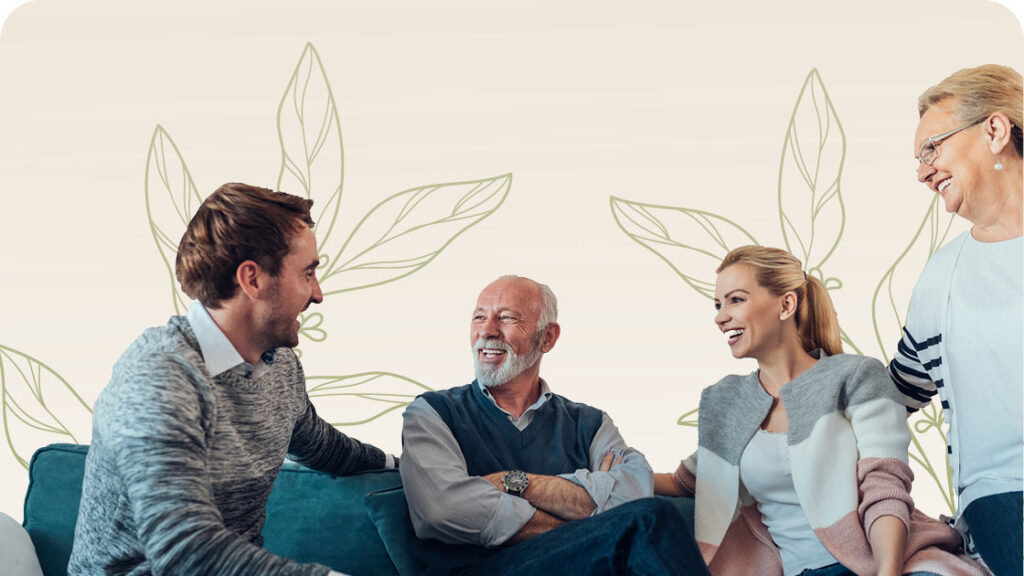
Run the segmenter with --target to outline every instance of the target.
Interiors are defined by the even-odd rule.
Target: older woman
[[[875,359],[843,354],[838,320],[827,290],[817,278],[805,275],[798,259],[782,249],[745,245],[730,252],[716,272],[715,321],[734,357],[756,359],[759,369],[746,376],[728,376],[701,393],[698,450],[672,474],[655,474],[655,493],[696,497],[695,534],[702,554],[714,576],[828,576],[926,574],[981,576],[982,568],[956,553],[961,540],[951,528],[914,510],[909,493],[912,478],[906,450],[910,441],[902,399],[888,378],[884,365]]]
[[[910,411],[921,408],[938,392],[949,426],[949,457],[959,498],[955,527],[967,538],[968,550],[977,552],[996,575],[1022,574],[1022,469],[1024,465],[1024,436],[1022,432],[1022,392],[1024,385],[1022,318],[1024,283],[1022,244],[1022,76],[1005,66],[988,65],[958,71],[919,97],[920,120],[914,141],[919,181],[942,198],[946,210],[968,220],[974,226],[935,253],[915,287],[903,337],[888,369]]]

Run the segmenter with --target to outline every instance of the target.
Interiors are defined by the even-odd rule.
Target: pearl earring
[[[994,169],[997,171],[1001,171],[1003,168],[1003,164],[1000,162],[1002,161],[997,161],[994,166]]]

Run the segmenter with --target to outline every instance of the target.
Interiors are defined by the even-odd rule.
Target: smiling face
[[[783,337],[783,296],[775,296],[757,283],[754,268],[746,264],[734,264],[722,270],[717,277],[714,303],[717,311],[714,322],[725,335],[734,358],[760,358],[764,353],[782,345]]]
[[[269,277],[269,285],[266,306],[260,316],[261,331],[267,342],[265,349],[297,346],[300,324],[297,317],[312,303],[322,303],[323,295],[316,274],[316,269],[319,264],[315,238],[312,231],[307,227],[303,227],[301,232],[291,238],[289,252],[283,259],[278,277]]]
[[[972,216],[976,215],[978,202],[983,196],[995,157],[988,151],[983,123],[971,127],[949,137],[937,145],[938,155],[931,166],[920,162],[918,170],[918,180],[942,198],[947,212],[955,213],[973,222]],[[914,139],[914,155],[918,154],[922,145],[928,138],[956,129],[963,124],[955,118],[955,101],[950,98],[931,106],[921,118]]]
[[[542,297],[540,289],[535,283],[523,278],[503,278],[486,287],[480,294],[473,314],[470,337],[477,381],[486,386],[501,386],[527,371],[534,369],[539,372],[539,362],[542,356],[551,347],[544,340],[542,331],[537,330],[540,313]]]

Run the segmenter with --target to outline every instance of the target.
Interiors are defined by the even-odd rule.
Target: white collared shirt
[[[255,365],[246,362],[213,319],[203,305],[197,301],[190,306],[187,312],[187,319],[198,341],[204,362],[211,377],[215,377],[220,374],[229,370],[247,378],[257,378],[266,373],[273,361],[274,354],[273,350],[264,353],[259,362]]]

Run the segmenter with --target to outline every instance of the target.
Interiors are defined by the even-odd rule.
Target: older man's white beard
[[[479,338],[473,348],[474,365],[476,380],[485,387],[495,387],[500,386],[512,380],[534,365],[541,357],[543,353],[541,349],[541,334],[537,333],[531,341],[530,350],[524,355],[519,355],[512,351],[508,343],[497,339],[487,339]],[[495,349],[505,351],[506,355],[505,361],[501,365],[496,367],[489,365],[481,364],[479,353],[481,349]]]

